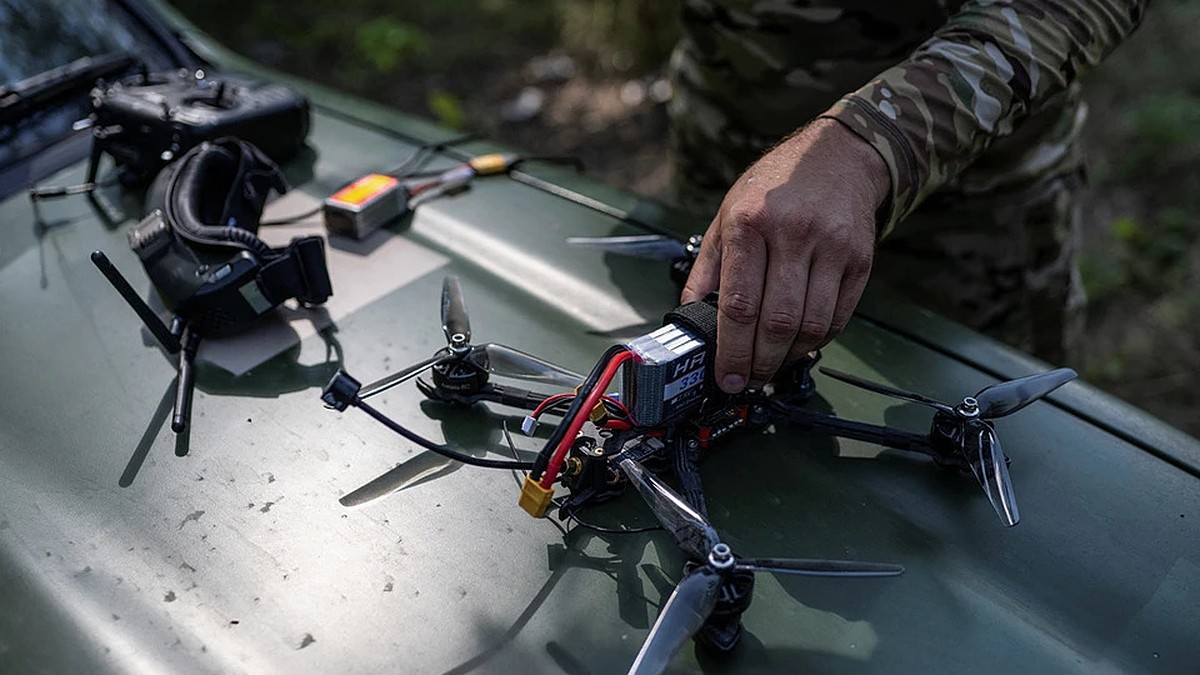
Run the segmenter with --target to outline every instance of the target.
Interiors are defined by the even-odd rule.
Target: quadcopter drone
[[[712,299],[686,304],[668,313],[660,329],[609,348],[585,378],[519,350],[493,343],[470,345],[470,323],[459,281],[449,276],[442,286],[441,319],[447,345],[429,358],[365,386],[340,370],[321,394],[326,406],[342,411],[354,405],[417,445],[471,465],[527,472],[518,505],[535,517],[543,517],[554,506],[560,519],[574,519],[582,508],[617,497],[632,485],[688,558],[684,576],[664,606],[630,672],[661,673],[674,653],[692,636],[723,651],[734,648],[742,634],[741,615],[750,605],[754,572],[851,577],[878,577],[902,574],[901,566],[880,563],[803,559],[749,559],[736,556],[708,521],[698,467],[701,456],[716,440],[736,430],[753,431],[775,424],[796,426],[930,456],[935,465],[973,475],[1004,524],[1013,527],[1020,519],[1006,458],[991,420],[1017,412],[1077,376],[1071,369],[1060,369],[989,386],[953,405],[821,367],[819,372],[870,391],[931,407],[935,410],[927,435],[848,420],[803,407],[816,390],[812,370],[821,356],[816,351],[781,371],[763,390],[727,395],[712,383],[717,309]],[[544,415],[560,418],[533,461],[482,458],[431,442],[386,416],[363,400],[428,371],[431,382],[417,379],[417,387],[430,399],[461,406],[487,401],[529,410],[522,429],[532,436]],[[490,382],[490,375],[509,376],[572,389],[569,393],[544,394]],[[622,376],[618,395],[606,394],[619,370]],[[673,473],[678,492],[659,476]],[[567,495],[554,498],[555,485],[567,488]]]

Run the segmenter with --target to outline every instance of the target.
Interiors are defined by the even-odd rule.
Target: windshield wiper
[[[28,113],[31,109],[77,91],[82,87],[90,87],[100,78],[123,72],[140,61],[130,52],[118,51],[102,55],[83,57],[63,66],[57,67],[21,81],[9,87],[0,88],[0,124],[8,124]]]

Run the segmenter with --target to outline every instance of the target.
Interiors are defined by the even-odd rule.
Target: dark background
[[[435,3],[385,0],[174,0],[175,5],[218,41],[261,62],[459,129],[477,132],[534,154],[570,154],[582,158],[591,174],[644,195],[669,202],[670,164],[663,101],[670,95],[661,79],[664,62],[676,38],[676,2],[645,0],[443,0]],[[1200,289],[1200,170],[1200,63],[1192,42],[1200,31],[1200,2],[1155,0],[1138,32],[1084,82],[1091,111],[1086,141],[1091,171],[1082,272],[1089,299],[1086,345],[1072,363],[1087,380],[1200,437]],[[698,215],[695,231],[703,231],[708,219]]]

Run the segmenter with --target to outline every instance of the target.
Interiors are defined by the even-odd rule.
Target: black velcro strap
[[[326,264],[323,238],[315,236],[294,239],[284,250],[282,254],[264,265],[258,276],[259,285],[265,297],[275,305],[293,297],[305,305],[323,304],[333,293]]]
[[[685,329],[694,336],[703,341],[705,354],[705,391],[712,393],[719,393],[715,381],[715,361],[717,338],[718,310],[714,293],[702,300],[684,304],[667,313],[664,317],[664,325],[675,324]]]
[[[685,327],[694,334],[702,338],[710,347],[717,343],[717,332],[718,312],[714,297],[711,303],[708,297],[703,300],[697,301],[682,305],[667,313],[664,317],[663,325],[674,323]]]

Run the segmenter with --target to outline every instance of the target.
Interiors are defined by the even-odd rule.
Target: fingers
[[[835,311],[841,301],[840,294],[845,267],[843,260],[826,255],[814,259],[809,276],[805,304],[804,315],[794,340],[802,351],[810,351],[825,343],[830,334]]]
[[[829,332],[823,341],[813,348],[819,348],[824,346],[845,329],[864,291],[868,281],[871,267],[871,260],[869,256],[864,260],[852,260],[848,265],[843,276]]]
[[[869,254],[866,265],[851,264],[852,257],[840,246],[819,246],[820,242],[805,238],[795,241],[769,242],[755,226],[725,227],[723,244],[716,253],[709,253],[697,272],[694,268],[684,300],[701,298],[717,285],[710,282],[714,272],[719,276],[718,329],[715,375],[717,386],[727,393],[738,393],[748,386],[762,387],[786,360],[822,346],[844,328],[864,288],[869,267]]]
[[[876,151],[838,123],[817,123],[790,137],[751,165],[727,192],[717,216],[709,226],[681,298],[684,303],[700,300],[719,288],[715,374],[717,387],[732,394],[751,384],[763,385],[787,358],[821,347],[845,327],[865,287],[875,241],[874,213],[890,189],[886,167]]]
[[[717,348],[715,367],[716,384],[726,393],[737,393],[746,387],[751,369],[767,264],[767,243],[755,229],[746,227],[735,227],[726,232],[722,248],[720,271],[720,293],[718,303]]]
[[[833,329],[836,308],[842,304],[842,283],[844,268],[840,257],[832,257],[828,252],[823,256],[813,254],[812,263],[790,267],[799,275],[807,274],[801,283],[782,281],[783,275],[770,279],[766,290],[753,359],[754,364],[750,384],[759,388],[772,377],[781,365],[825,344],[837,333]]]
[[[806,339],[802,338],[799,330],[797,338],[792,344],[784,360],[785,365],[804,357],[813,350],[822,348],[828,344],[845,329],[864,291],[869,278],[870,264],[870,256],[863,261],[850,261],[843,271],[839,287],[836,293],[836,300],[831,320],[823,338],[816,340],[815,335],[816,331]],[[815,271],[813,277],[818,275]]]
[[[749,383],[750,387],[760,387],[769,380],[782,363],[792,346],[805,316],[806,291],[809,285],[810,250],[801,250],[789,255],[779,250],[770,253],[761,309],[758,318]]]

